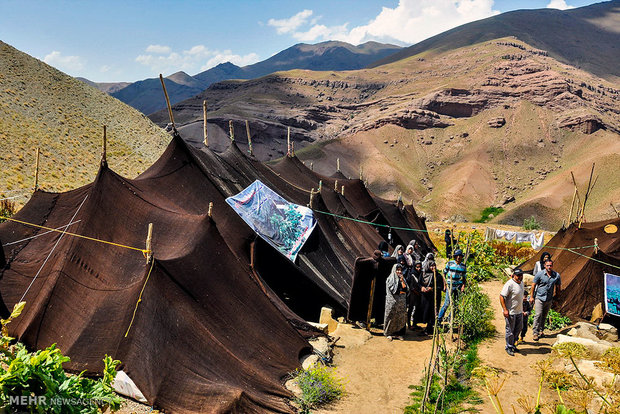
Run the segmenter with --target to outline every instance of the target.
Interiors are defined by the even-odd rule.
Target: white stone
[[[567,335],[559,334],[557,336],[557,340],[554,345],[565,343],[569,342],[576,343],[583,345],[587,348],[590,353],[590,357],[597,358],[601,356],[608,349],[612,348],[611,344],[604,341],[598,341],[590,339],[578,337],[572,337]]]
[[[321,323],[309,322],[307,323],[316,328],[320,331],[326,334],[328,333],[328,324],[326,323]]]
[[[338,326],[338,322],[337,321],[333,319],[333,311],[332,309],[327,307],[323,307],[322,309],[321,307],[321,312],[320,316],[319,323],[328,325],[328,333],[331,333],[335,331]]]
[[[318,363],[320,359],[318,355],[314,354],[310,354],[303,357],[302,357],[300,363],[301,361],[302,367],[305,371],[306,370],[310,369],[311,367]]]

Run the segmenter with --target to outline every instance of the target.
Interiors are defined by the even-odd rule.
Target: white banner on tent
[[[615,275],[608,273],[604,273],[605,289],[605,308],[606,312],[615,315],[620,316],[620,276]]]

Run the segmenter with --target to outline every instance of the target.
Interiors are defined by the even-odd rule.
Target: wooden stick
[[[208,139],[207,118],[207,101],[203,99],[203,136],[204,143],[208,148]]]
[[[322,180],[320,180],[319,183],[318,192],[320,193],[322,189]]]
[[[310,169],[313,170],[313,162],[311,162],[310,165]]]
[[[290,156],[291,152],[290,134],[290,127],[287,127],[287,156]]]
[[[234,130],[233,121],[231,120],[229,120],[229,134],[231,141],[234,141],[235,139],[234,134]]]
[[[170,103],[169,96],[168,96],[164,81],[162,74],[159,75],[160,80],[164,93],[168,111],[170,120],[172,124],[173,130],[176,131],[176,128]]]
[[[294,141],[292,142],[291,143],[291,156],[294,157],[295,155],[294,145]]]
[[[590,176],[589,179],[588,185],[584,199],[581,211],[581,214],[579,222],[579,228],[581,228],[581,224],[585,219],[585,208],[591,189],[591,187],[595,163],[593,163]]]
[[[345,188],[344,184],[341,188],[341,195],[344,196]]]
[[[253,153],[251,137],[250,131],[249,124],[248,120],[245,120],[246,131],[248,142],[248,153],[249,151],[250,155],[253,155]]]
[[[572,214],[574,206],[574,204],[577,192],[577,188],[575,187],[574,193],[573,196],[569,213],[568,220],[567,222],[570,223],[571,221]]]
[[[208,217],[211,218],[212,218],[212,212],[213,206],[213,202],[210,202],[208,206]]]
[[[361,164],[360,163],[359,174],[359,178],[362,182],[363,180],[363,168]]]
[[[340,160],[341,159],[337,158],[337,172],[341,171],[340,170]]]
[[[594,254],[597,254],[598,252],[598,238],[595,238],[594,241]]]
[[[311,191],[310,196],[310,200],[308,206],[308,207],[312,208],[313,201],[314,197],[314,188],[312,188]]]
[[[371,320],[372,312],[374,297],[376,282],[377,278],[375,274],[371,282],[370,292],[369,303],[367,312],[366,325],[366,329],[370,331],[370,322]]]
[[[337,193],[338,191],[338,180],[335,180],[335,185],[334,189]]]
[[[578,220],[580,213],[581,201],[577,187],[576,181],[574,175],[572,171],[571,170],[571,175],[572,179],[575,189],[575,193],[577,197],[577,202],[576,221]]]
[[[34,187],[34,191],[36,191],[38,188],[38,181],[39,169],[40,153],[40,149],[38,146],[36,149],[35,174]]]
[[[619,218],[620,218],[620,213],[615,207],[611,201],[610,204],[612,208]]]
[[[150,263],[153,257],[152,248],[152,239],[153,227],[153,223],[149,223],[148,228],[148,232],[146,242],[146,249],[147,253],[146,264]]]
[[[101,161],[101,165],[103,165],[107,164],[107,129],[105,124],[103,127],[103,139],[102,150]]]

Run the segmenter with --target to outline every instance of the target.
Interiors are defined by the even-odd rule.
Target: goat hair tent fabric
[[[553,306],[555,310],[572,318],[590,319],[594,307],[601,302],[604,308],[605,290],[604,273],[611,273],[616,274],[620,269],[620,238],[617,233],[608,233],[604,230],[612,225],[616,227],[620,226],[620,218],[583,224],[580,229],[577,223],[570,224],[568,228],[559,230],[553,238],[542,248],[542,252],[550,252],[554,265],[553,269],[561,274],[561,290]],[[540,254],[518,266],[525,271],[533,271],[536,261],[540,260]],[[598,243],[598,251],[594,252],[595,238]]]
[[[229,197],[225,200],[255,232],[277,250],[294,262],[299,251],[317,224],[311,209],[296,204],[290,203],[261,182],[257,180],[235,196]]]
[[[94,183],[69,192],[56,194],[37,191],[15,218],[27,222],[54,228],[73,223],[67,231],[100,240],[112,241],[125,247],[59,234],[9,221],[0,224],[0,238],[6,244],[33,237],[6,247],[7,264],[0,272],[0,289],[3,305],[10,310],[25,293],[26,306],[21,316],[11,323],[9,333],[32,349],[40,349],[55,343],[72,360],[65,368],[74,371],[101,372],[105,353],[121,360],[123,369],[151,403],[173,413],[225,413],[292,412],[284,398],[292,395],[281,385],[285,376],[299,367],[299,356],[311,348],[264,292],[255,276],[237,259],[222,236],[221,229],[227,222],[191,210],[191,190],[174,177],[176,171],[183,175],[184,157],[173,144],[159,161],[138,179],[129,180],[102,166]],[[154,224],[153,239],[154,260],[148,265],[142,253],[149,222]],[[170,195],[162,196],[162,184]]]

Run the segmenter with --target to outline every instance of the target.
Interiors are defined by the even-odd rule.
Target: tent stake
[[[207,118],[207,101],[203,99],[203,140],[204,144],[208,147],[208,139]]]
[[[105,124],[103,127],[103,142],[102,147],[101,164],[102,166],[107,164],[107,128]]]
[[[40,153],[40,149],[38,146],[36,149],[35,174],[34,187],[34,191],[36,191],[38,188],[38,183],[39,167]]]
[[[246,131],[248,142],[248,151],[250,155],[253,155],[253,153],[251,137],[250,131],[249,124],[248,120],[245,120]]]
[[[234,134],[234,130],[233,121],[231,120],[229,120],[229,134],[231,142],[235,140]]]
[[[147,264],[150,263],[153,257],[152,248],[152,239],[153,227],[153,223],[149,223],[148,228],[148,232],[146,242],[146,249],[147,253],[146,262]]]
[[[171,108],[169,97],[167,93],[167,92],[162,74],[159,75],[160,80],[164,93],[168,111],[170,120],[174,131],[176,132],[176,128]]]

